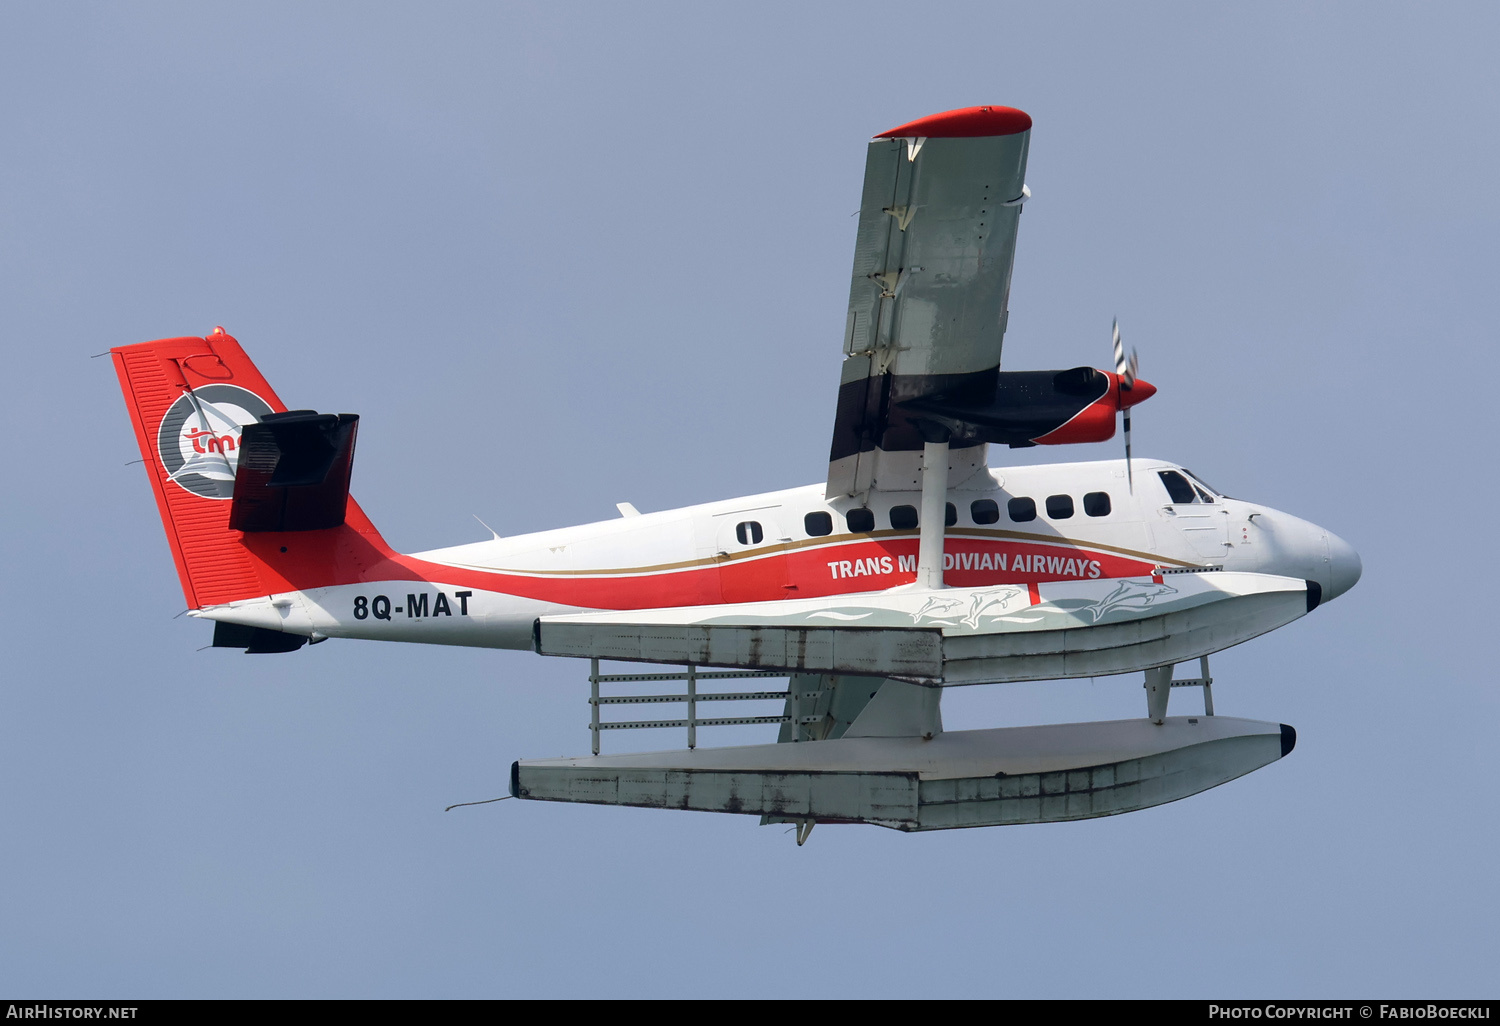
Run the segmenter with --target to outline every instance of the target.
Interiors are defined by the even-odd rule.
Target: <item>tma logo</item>
[[[158,454],[171,480],[193,494],[209,499],[228,499],[232,497],[242,429],[245,425],[258,422],[273,410],[263,399],[242,387],[225,384],[210,384],[183,393],[170,406],[158,429]]]

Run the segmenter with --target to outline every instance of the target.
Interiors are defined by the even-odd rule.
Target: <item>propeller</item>
[[[1133,347],[1127,360],[1125,355],[1117,318],[1112,325],[1112,343],[1116,372],[1120,379],[1120,390],[1127,392],[1133,391],[1138,371],[1138,355]],[[1122,409],[1129,490],[1133,495],[1133,473],[1131,461],[1131,419],[1130,408],[1134,403],[1128,405],[1122,401],[1120,405]]]

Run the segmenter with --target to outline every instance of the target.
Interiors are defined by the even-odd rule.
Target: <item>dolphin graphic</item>
[[[959,599],[933,595],[916,611],[910,615],[915,623],[926,619],[950,623],[958,622],[962,614],[963,601]]]
[[[961,622],[974,629],[978,628],[981,617],[990,610],[997,610],[991,617],[1005,612],[1012,601],[1023,593],[1020,588],[1008,587],[985,592],[978,592],[974,594],[970,610]]]
[[[1116,609],[1135,610],[1143,610],[1149,607],[1156,598],[1177,593],[1176,588],[1153,582],[1142,582],[1130,579],[1125,579],[1120,581],[1115,590],[1099,602],[1081,609],[1088,609],[1096,623],[1108,613]]]

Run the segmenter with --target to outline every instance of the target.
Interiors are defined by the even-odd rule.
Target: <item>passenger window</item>
[[[1010,498],[1007,508],[1010,520],[1014,522],[1028,522],[1036,519],[1036,506],[1034,500],[1028,497]]]
[[[826,510],[807,513],[804,518],[804,525],[806,533],[810,536],[815,537],[828,536],[832,531],[832,517]]]
[[[898,530],[908,530],[918,527],[918,514],[916,508],[910,505],[901,505],[892,507],[889,514],[891,527]]]
[[[1092,492],[1085,494],[1083,501],[1085,513],[1091,517],[1103,517],[1109,515],[1112,509],[1110,496],[1104,492]]]
[[[1074,503],[1071,495],[1053,495],[1046,498],[1046,508],[1048,519],[1064,519],[1071,518],[1074,514]]]
[[[1195,494],[1193,488],[1182,475],[1174,471],[1159,471],[1159,476],[1169,494],[1172,503],[1191,503],[1195,501]]]
[[[740,522],[736,527],[736,536],[740,544],[748,545],[761,543],[763,539],[763,531],[761,525],[757,522]]]
[[[997,503],[990,499],[982,499],[971,502],[971,516],[974,523],[980,525],[995,524],[999,518],[999,511]]]
[[[945,506],[945,526],[955,526],[957,522],[957,512],[954,503],[947,503]]]
[[[855,533],[865,533],[872,532],[875,528],[875,520],[873,512],[867,508],[860,508],[852,509],[846,514],[846,518],[849,531]]]

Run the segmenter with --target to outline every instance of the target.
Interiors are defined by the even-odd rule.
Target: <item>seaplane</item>
[[[391,549],[349,491],[359,416],[288,409],[230,334],[167,338],[110,350],[192,618],[212,621],[214,647],[283,654],[332,638],[519,649],[589,662],[591,752],[574,758],[515,760],[510,771],[511,798],[735,813],[793,826],[800,845],[817,823],[871,824],[906,831],[1077,820],[1136,811],[1199,793],[1287,756],[1297,736],[1289,725],[1214,715],[1208,657],[1301,618],[1355,586],[1363,569],[1355,549],[1328,530],[1287,513],[1224,494],[1185,466],[1131,454],[1130,411],[1155,393],[1114,328],[1111,369],[1001,370],[1012,265],[1023,204],[1032,118],[1018,109],[983,105],[933,114],[869,140],[826,482],[650,514],[623,502],[613,520],[402,555]],[[1145,714],[1135,719],[944,732],[940,699],[949,687],[1141,673]],[[1108,441],[1123,420],[1125,459],[991,468],[989,449]],[[667,751],[601,755],[601,733],[629,727],[686,729],[686,746]],[[698,730],[722,724],[779,724],[774,743],[700,747]],[[606,721],[614,705],[685,706],[685,717]],[[703,716],[701,705],[734,701],[773,703],[766,716]],[[1202,715],[1167,715],[1173,687],[1202,688]],[[733,690],[744,678],[785,678],[785,690]],[[652,673],[601,673],[601,661],[652,664]],[[621,694],[668,681],[672,693]]]

